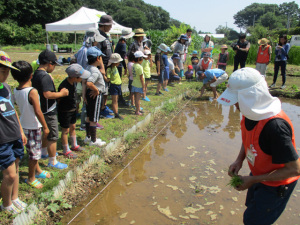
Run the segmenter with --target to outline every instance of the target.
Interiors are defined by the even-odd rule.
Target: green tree
[[[239,33],[233,29],[231,28],[226,27],[221,25],[219,25],[216,29],[216,33],[219,34],[225,34],[225,37],[229,40],[233,40],[238,39]]]
[[[142,28],[147,29],[149,28],[145,26],[147,20],[145,14],[137,9],[130,7],[126,6],[116,12],[113,16],[114,20],[122,22],[122,25],[129,27],[132,27],[133,29],[138,28]]]
[[[300,10],[298,4],[294,1],[292,2],[288,2],[290,3],[285,2],[279,5],[279,10],[280,14],[285,16],[284,19],[284,23],[288,28],[288,20],[289,18],[290,27],[296,27],[299,22],[300,22],[300,17],[299,19],[300,14]]]
[[[267,13],[260,17],[259,21],[257,22],[259,23],[263,26],[269,28],[271,30],[276,28],[279,29],[283,28],[282,20],[279,19],[282,18],[277,16],[272,12],[267,12]]]

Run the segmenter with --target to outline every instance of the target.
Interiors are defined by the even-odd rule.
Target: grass
[[[1,48],[3,51],[10,52],[40,52],[46,49],[46,44],[26,44],[28,45],[18,46],[10,46],[12,45],[5,46],[1,46]],[[81,47],[82,46],[81,43],[77,43],[75,49],[75,44],[58,44],[58,48],[73,48],[71,49],[75,52],[78,51]],[[53,45],[51,45],[51,49],[53,50]]]

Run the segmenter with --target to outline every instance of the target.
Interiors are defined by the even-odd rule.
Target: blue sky
[[[197,31],[201,30],[202,31],[214,33],[216,28],[220,25],[226,26],[227,21],[227,26],[236,29],[238,32],[239,30],[234,23],[233,15],[247,6],[255,2],[259,3],[276,4],[281,4],[284,2],[290,2],[292,1],[272,0],[259,1],[245,0],[209,0],[205,1],[201,0],[144,0],[144,2],[157,6],[160,6],[164,9],[169,12],[171,17],[178,20],[191,25],[191,26],[196,28]],[[295,1],[297,4],[297,0]]]

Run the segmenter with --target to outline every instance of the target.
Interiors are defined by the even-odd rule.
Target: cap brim
[[[13,66],[5,64],[5,63],[0,62],[1,64],[7,67],[15,70],[20,71],[19,69]]]
[[[233,105],[238,102],[238,92],[236,91],[230,90],[232,89],[227,88],[221,95],[217,100],[220,104],[227,106],[229,106]]]
[[[126,35],[122,35],[120,38],[128,39],[134,36],[135,35],[132,31],[130,34]]]
[[[89,71],[85,70],[84,70],[81,76],[79,77],[83,79],[88,79],[90,77],[91,73]]]
[[[101,35],[102,36],[96,36],[95,39],[96,42],[103,42],[106,38],[105,37]]]
[[[63,65],[61,64],[57,61],[55,61],[56,65],[61,66]]]

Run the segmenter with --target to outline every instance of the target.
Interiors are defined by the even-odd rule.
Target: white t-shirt
[[[169,66],[169,70],[171,73],[172,69],[173,71],[175,67],[172,59],[170,58],[168,58]]]

